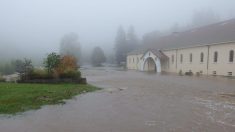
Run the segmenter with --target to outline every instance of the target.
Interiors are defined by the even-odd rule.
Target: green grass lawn
[[[26,84],[4,83],[0,83],[0,114],[14,114],[18,112],[22,112],[33,109],[38,109],[43,105],[55,104],[64,103],[63,99],[69,99],[76,95],[86,92],[89,92],[94,91],[100,89],[90,85],[68,84]]]

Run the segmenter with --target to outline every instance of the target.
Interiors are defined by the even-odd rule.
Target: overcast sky
[[[139,37],[141,38],[143,34],[155,30],[164,30],[168,28],[173,24],[177,22],[181,25],[186,25],[190,22],[193,12],[203,9],[210,9],[219,14],[223,18],[230,18],[234,16],[235,8],[235,0],[0,0],[0,48],[2,49],[8,47],[15,47],[19,52],[26,51],[33,54],[37,53],[44,54],[53,51],[58,51],[60,39],[66,33],[74,32],[78,34],[81,44],[84,49],[98,45],[105,49],[113,47],[114,39],[116,33],[117,27],[122,24],[126,29],[130,25],[134,26]]]

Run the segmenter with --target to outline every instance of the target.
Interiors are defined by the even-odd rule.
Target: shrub
[[[200,76],[202,74],[200,72],[196,72],[196,76]]]
[[[76,58],[72,56],[66,55],[67,56],[63,56],[60,60],[60,62],[58,66],[55,70],[57,73],[58,74],[62,74],[67,70],[72,70],[76,71],[78,68]]]
[[[0,74],[0,82],[5,82],[6,81]]]
[[[180,70],[178,74],[181,76],[183,76],[182,70]]]
[[[55,68],[57,68],[60,63],[60,55],[59,55],[54,52],[50,53],[47,57],[47,58],[44,59],[44,65],[47,70],[48,73],[52,73]]]
[[[193,72],[190,70],[189,72],[185,72],[185,75],[192,76],[193,76]]]
[[[65,71],[58,76],[62,79],[69,79],[67,78],[72,79],[80,79],[81,77],[81,72],[79,71],[71,70],[67,70]]]
[[[53,79],[54,78],[53,75],[44,70],[40,69],[34,69],[28,76],[30,77],[28,78],[32,80],[35,79]]]

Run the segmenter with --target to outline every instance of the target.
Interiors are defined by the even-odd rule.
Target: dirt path
[[[235,93],[235,80],[231,80],[223,78],[191,77],[185,77],[169,75],[164,75],[148,74],[139,72],[125,71],[116,71],[111,69],[95,70],[87,69],[83,71],[83,75],[87,77],[89,83],[105,88],[103,90],[93,93],[78,96],[73,100],[68,101],[65,105],[46,106],[39,110],[23,113],[25,114],[10,118],[4,117],[0,117],[0,132],[58,132],[158,132],[204,132],[220,132],[224,131],[235,132],[235,98],[232,93]]]

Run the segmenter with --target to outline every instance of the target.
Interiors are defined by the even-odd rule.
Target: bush
[[[63,56],[60,60],[60,62],[58,66],[55,70],[57,73],[58,74],[64,73],[66,70],[72,70],[76,71],[78,68],[76,58],[72,56],[66,55],[67,56]]]
[[[193,76],[193,72],[191,71],[187,72],[185,72],[185,75],[192,76]]]
[[[6,81],[0,74],[0,82],[5,82]]]
[[[67,70],[62,73],[60,73],[59,77],[62,79],[80,79],[81,77],[81,72],[79,71],[71,70]]]
[[[53,75],[44,70],[40,69],[34,69],[28,76],[30,80],[37,79],[53,79],[54,78]]]
[[[54,52],[50,53],[47,57],[47,58],[44,59],[44,65],[47,70],[48,73],[52,73],[55,68],[57,68],[60,63],[60,55],[59,55]]]
[[[181,69],[178,74],[181,76],[183,76],[183,73]]]

